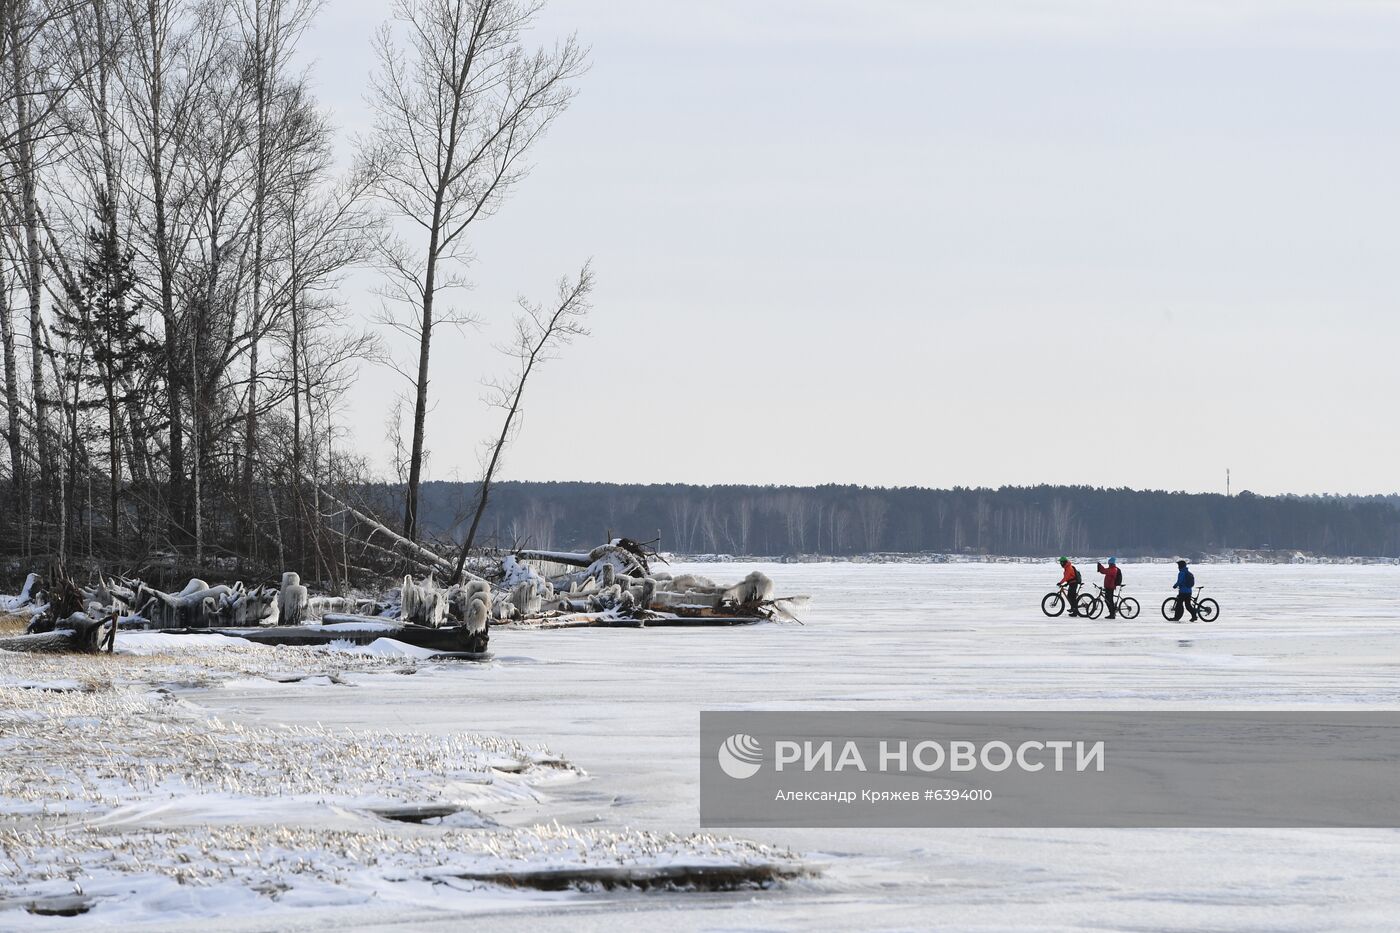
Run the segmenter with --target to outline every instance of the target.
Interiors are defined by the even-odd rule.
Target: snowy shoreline
[[[451,669],[377,643],[357,650],[258,646],[226,637],[120,633],[114,657],[0,653],[0,751],[10,763],[0,776],[0,927],[23,916],[35,929],[224,917],[234,912],[416,903],[430,890],[460,910],[500,909],[499,897],[483,897],[483,891],[523,888],[539,892],[656,887],[715,890],[762,886],[809,873],[800,859],[784,850],[720,836],[563,825],[549,815],[549,789],[589,779],[585,772],[551,750],[489,733],[428,734],[374,721],[371,692],[407,678]],[[235,689],[275,695],[293,688],[356,692],[346,702],[367,703],[364,726],[350,729],[266,722],[254,725],[221,720],[199,704],[217,690]],[[522,807],[545,819],[512,826]],[[515,895],[510,903],[531,904],[538,895]]]

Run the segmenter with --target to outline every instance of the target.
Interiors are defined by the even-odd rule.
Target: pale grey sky
[[[480,403],[480,380],[507,365],[490,347],[504,338],[516,293],[546,297],[555,279],[593,256],[598,279],[592,337],[574,346],[532,385],[523,430],[506,463],[506,479],[943,486],[1060,483],[1218,491],[1230,466],[1237,488],[1262,492],[1396,492],[1400,448],[1395,412],[1400,387],[1400,3],[1338,0],[1243,2],[792,0],[553,0],[535,31],[542,42],[575,30],[593,54],[577,100],[536,153],[537,168],[499,215],[478,226],[467,308],[495,322],[485,333],[445,334],[434,348],[431,478],[475,478],[479,440],[496,430],[496,414]],[[320,95],[347,134],[363,125],[370,36],[388,4],[330,0],[308,42]],[[397,375],[382,369],[362,373],[348,414],[363,450],[380,445]],[[356,286],[350,310],[369,319],[376,299]]]

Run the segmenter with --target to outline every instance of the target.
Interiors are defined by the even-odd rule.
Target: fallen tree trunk
[[[393,546],[387,549],[392,553],[396,551],[400,557],[411,557],[417,560],[420,566],[426,566],[435,571],[450,575],[445,578],[450,580],[456,569],[449,559],[403,536],[321,488],[320,493],[343,509],[357,521],[371,529],[370,534],[366,537],[365,542],[376,535],[383,535]],[[485,579],[464,569],[463,575],[471,579]],[[330,517],[323,514],[322,519]]]
[[[585,553],[532,550],[515,551],[515,556],[520,559],[545,561],[570,566],[585,568],[591,565],[593,561],[589,554]]]
[[[34,626],[34,630],[21,635],[0,637],[0,650],[38,653],[61,652],[97,653],[105,640],[103,636],[109,634],[108,625],[115,625],[115,619],[93,619],[81,613],[77,613],[44,630],[46,626],[42,623]]]
[[[404,553],[386,548],[327,525],[327,530],[341,539],[367,551],[389,559],[404,561],[412,568],[421,573],[428,574],[436,573],[441,569],[440,565],[420,560]]]
[[[645,547],[629,539],[619,538],[597,547],[586,553],[553,551],[532,549],[517,551],[515,555],[519,559],[544,561],[587,569],[592,568],[601,561],[610,560],[614,565],[616,572],[630,576],[643,577],[650,573]]]

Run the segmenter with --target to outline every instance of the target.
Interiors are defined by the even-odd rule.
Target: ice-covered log
[[[515,552],[514,557],[524,560],[534,560],[551,562],[575,567],[586,568],[591,564],[593,560],[589,553],[552,551],[528,549]]]
[[[243,627],[269,625],[277,625],[280,620],[280,592],[271,588],[250,590],[233,603],[230,624]]]
[[[483,580],[472,580],[465,584],[451,586],[446,593],[448,618],[458,622],[469,622],[473,615],[473,605],[479,603],[483,608],[482,618],[489,617],[493,603],[492,587]]]
[[[601,575],[604,566],[611,566],[614,573],[640,577],[648,575],[647,549],[629,539],[620,538],[597,547],[587,553],[540,550],[520,550],[514,555],[523,560],[538,560],[582,568],[592,575]]]
[[[655,591],[645,606],[658,611],[669,611],[685,616],[706,615],[721,612],[798,622],[793,612],[794,600],[776,600],[773,581],[765,574],[755,570],[735,585],[726,587],[718,585],[708,577],[694,574],[682,574],[671,577],[659,572],[651,583]]]
[[[490,607],[486,600],[477,598],[470,601],[465,621],[468,631],[474,634],[478,634],[486,630],[490,614]]]
[[[725,590],[722,595],[722,601],[740,605],[751,605],[772,599],[774,589],[773,581],[765,574],[759,571],[753,571],[738,584]]]
[[[139,583],[131,601],[134,612],[155,628],[207,628],[225,625],[252,626],[274,624],[286,616],[283,608],[290,597],[285,582],[282,590],[266,589],[245,590],[242,583],[197,587],[205,581],[193,580],[178,594],[170,594]],[[114,606],[113,611],[122,611]]]
[[[113,618],[93,618],[82,612],[71,615],[61,621],[49,622],[41,616],[33,621],[24,635],[0,637],[0,650],[30,652],[72,652],[93,653],[99,650],[109,632]]]
[[[181,597],[186,597],[198,592],[209,589],[209,585],[203,580],[196,578],[191,578],[183,589],[177,595]]]
[[[511,602],[515,609],[517,618],[528,618],[540,613],[542,605],[542,598],[530,582],[522,582],[512,589],[510,596]]]
[[[426,578],[420,583],[416,582],[409,576],[405,576],[401,589],[401,604],[400,617],[403,621],[431,627],[440,627],[447,618],[448,601],[446,592],[436,586],[430,577]]]
[[[657,591],[654,595],[652,602],[654,608],[666,610],[685,609],[717,609],[720,604],[720,594],[713,592],[689,591],[678,591],[668,589]]]
[[[135,607],[137,585],[132,585],[132,581],[125,581],[100,575],[96,587],[86,588],[81,590],[89,607],[97,607],[100,611],[95,614],[105,614],[110,611],[125,613]]]
[[[169,594],[142,584],[137,592],[136,609],[141,616],[160,628],[205,627],[220,624],[223,607],[232,605],[234,592],[230,587],[223,585],[212,587],[200,580],[194,579],[178,594]]]
[[[368,616],[376,616],[379,606],[374,600],[351,597],[329,596],[309,596],[303,620],[319,620],[329,614],[346,614]]]
[[[32,605],[39,592],[40,579],[37,573],[31,572],[27,576],[20,593],[14,596],[0,596],[0,610],[13,613],[21,609]]]
[[[309,598],[308,588],[301,584],[299,574],[289,571],[283,574],[278,603],[280,625],[298,625],[304,620]]]

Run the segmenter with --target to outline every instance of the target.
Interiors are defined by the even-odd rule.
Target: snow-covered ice
[[[811,593],[803,625],[767,624],[731,629],[494,630],[492,662],[476,664],[280,649],[269,662],[241,649],[206,649],[213,674],[191,680],[202,687],[141,700],[250,731],[249,758],[267,733],[324,736],[414,734],[445,739],[471,732],[538,745],[588,775],[558,782],[558,770],[519,783],[520,796],[481,809],[504,830],[501,852],[522,844],[528,864],[544,864],[583,839],[582,851],[640,851],[653,860],[732,857],[738,843],[688,835],[697,829],[699,709],[1398,709],[1400,700],[1400,567],[1198,565],[1197,580],[1223,606],[1220,622],[1194,625],[1165,623],[1157,610],[1175,574],[1167,565],[1127,565],[1129,589],[1145,606],[1137,622],[1046,619],[1038,606],[1059,572],[1049,564],[729,565],[726,577],[763,569],[784,593]],[[740,848],[746,858],[791,849],[824,866],[823,874],[757,893],[514,893],[410,870],[405,880],[389,880],[403,852],[384,839],[434,839],[410,865],[471,863],[470,830],[385,823],[342,801],[319,810],[327,822],[290,825],[280,847],[268,827],[228,819],[205,836],[183,815],[162,816],[150,801],[132,800],[127,832],[162,832],[133,845],[134,857],[157,864],[182,846],[206,846],[191,863],[206,869],[251,848],[271,862],[262,882],[291,878],[288,888],[269,894],[214,877],[186,886],[152,874],[147,889],[79,918],[25,918],[36,924],[74,930],[105,916],[114,923],[218,915],[206,928],[248,929],[285,922],[344,925],[415,921],[450,930],[469,912],[472,928],[615,929],[624,925],[682,930],[719,928],[1194,929],[1260,930],[1391,929],[1400,910],[1400,833],[1387,830],[769,830],[739,833],[775,850]],[[99,680],[102,665],[139,663],[119,656],[70,666],[0,660],[0,681]],[[25,707],[57,696],[82,720],[81,695],[13,689]],[[291,871],[298,848],[317,844],[325,869]],[[335,852],[381,851],[386,870],[366,876],[362,860]],[[270,682],[269,669],[340,680]],[[469,848],[449,854],[435,847],[444,839]],[[497,783],[520,778],[493,768]]]

